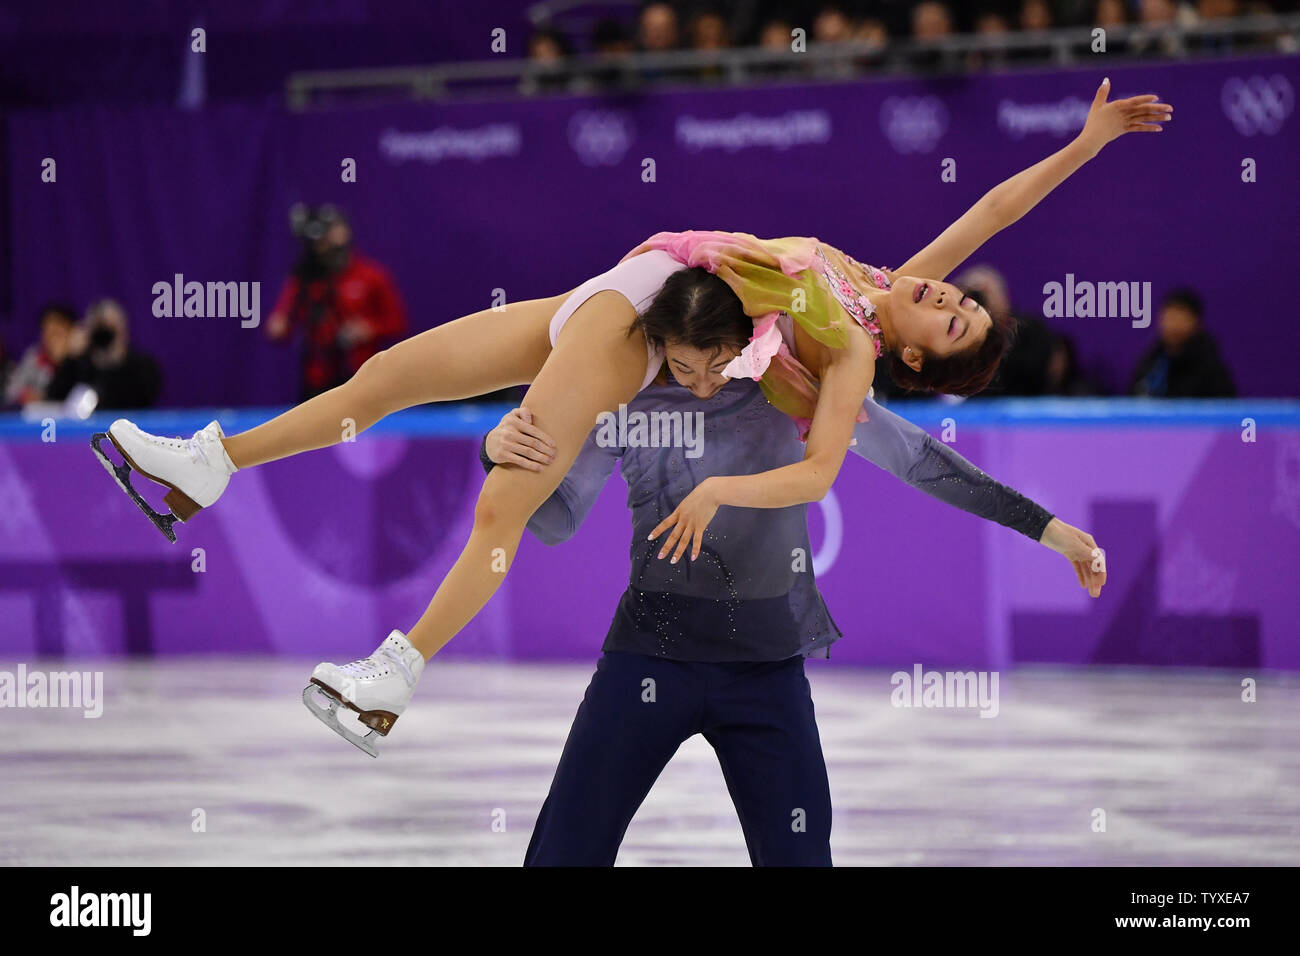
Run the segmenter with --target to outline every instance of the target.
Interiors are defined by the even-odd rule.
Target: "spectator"
[[[859,21],[854,31],[853,38],[856,42],[867,46],[870,50],[863,56],[855,58],[857,70],[866,71],[879,67],[883,62],[888,48],[888,31],[884,21],[878,18],[870,17]]]
[[[1178,13],[1177,4],[1172,0],[1139,0],[1139,20],[1142,25],[1154,27],[1161,27],[1173,25],[1177,18]]]
[[[731,46],[727,23],[723,14],[717,8],[707,7],[695,11],[688,23],[688,32],[692,49],[698,51],[714,51],[726,49]],[[717,81],[726,78],[726,70],[720,66],[707,66],[695,71],[697,79]]]
[[[1006,18],[999,13],[990,11],[979,14],[975,22],[974,28],[977,35],[987,37],[1005,37],[1011,30]],[[985,50],[971,53],[967,59],[967,69],[976,69],[1000,66],[1006,62],[1005,52],[1000,50]]]
[[[667,52],[679,48],[679,30],[677,12],[671,4],[660,0],[653,0],[642,8],[639,19],[638,36],[640,48],[648,52]]]
[[[953,34],[953,18],[947,4],[933,0],[927,0],[912,8],[912,39],[921,44],[937,44]],[[949,69],[955,65],[953,54],[945,50],[936,48],[920,50],[913,54],[911,61],[913,67],[919,70]]]
[[[811,38],[815,44],[841,44],[853,41],[853,21],[838,3],[822,4],[813,19]],[[852,59],[823,51],[820,56],[812,50],[812,73],[816,76],[827,79],[847,78],[855,74],[856,70]]]
[[[565,35],[559,31],[549,27],[535,30],[529,40],[529,59],[540,63],[555,63],[563,61],[572,52],[570,43]]]
[[[1179,37],[1169,32],[1169,28],[1175,26],[1179,18],[1179,9],[1173,0],[1140,0],[1139,11],[1139,23],[1145,29],[1132,40],[1131,49],[1138,54],[1176,55],[1182,53],[1182,42]]]
[[[572,53],[571,43],[564,34],[552,28],[541,28],[534,31],[528,41],[528,59],[535,66],[520,79],[520,92],[526,94],[563,91],[569,87],[570,75],[565,62]]]
[[[367,359],[404,335],[408,322],[400,297],[387,269],[353,250],[350,226],[340,211],[329,204],[313,210],[300,204],[292,212],[293,230],[302,242],[302,254],[293,274],[286,281],[266,326],[270,339],[282,342],[301,329],[305,337],[300,398],[304,401],[347,381]]]
[[[853,25],[849,17],[841,7],[835,4],[826,4],[820,8],[813,21],[813,39],[818,43],[839,43],[851,40],[853,33]]]
[[[1045,0],[1023,0],[1020,8],[1019,19],[1021,30],[1028,32],[1037,32],[1051,29],[1053,25],[1053,18],[1050,6]]]
[[[888,44],[888,31],[884,22],[877,18],[866,18],[860,21],[853,34],[855,40],[884,50]]]
[[[778,17],[767,20],[760,29],[759,38],[759,46],[764,49],[790,52],[793,48],[793,28],[790,22],[782,18]]]
[[[771,77],[792,76],[803,73],[809,66],[809,58],[802,54],[794,55],[794,25],[788,20],[780,16],[767,19],[758,30],[758,46],[763,49],[787,55],[781,63],[756,64],[750,69],[754,75]]]
[[[1078,364],[1077,353],[1073,340],[1068,336],[1057,332],[1048,363],[1046,383],[1046,393],[1050,395],[1063,396],[1088,396],[1098,394],[1099,390],[1093,382],[1084,375]]]
[[[979,14],[974,22],[974,32],[979,35],[994,36],[1004,36],[1009,33],[1011,29],[1007,19],[1003,14],[993,11],[987,11]]]
[[[653,0],[642,7],[638,23],[638,45],[642,51],[650,53],[667,53],[679,49],[680,43],[679,25],[676,10],[670,3]],[[640,71],[640,80],[645,83],[654,83],[673,79],[673,70],[660,67],[654,67]]]
[[[1092,20],[1095,26],[1106,28],[1127,26],[1130,20],[1128,6],[1125,0],[1097,0]]]
[[[46,390],[45,400],[57,402],[65,400],[75,386],[84,384],[93,389],[98,397],[97,409],[138,409],[156,406],[161,389],[161,374],[157,362],[149,355],[131,347],[127,316],[121,306],[111,299],[102,299],[91,306],[82,325],[72,330],[68,338],[67,354],[56,370]]]
[[[1221,359],[1217,343],[1202,326],[1203,308],[1199,295],[1188,289],[1178,289],[1166,296],[1161,305],[1157,341],[1138,364],[1132,379],[1131,395],[1178,398],[1214,398],[1235,396],[1236,390],[1230,371]]]
[[[698,10],[691,18],[688,27],[692,48],[698,50],[713,50],[730,48],[731,44],[728,25],[723,13],[717,8],[709,7]]]
[[[940,40],[953,34],[952,16],[946,4],[935,0],[926,0],[914,6],[912,16],[912,35],[915,40],[924,42]]]
[[[1014,314],[1016,319],[1016,332],[1014,340],[999,369],[994,382],[986,392],[991,397],[996,395],[1032,397],[1050,394],[1051,365],[1058,338],[1057,334],[1038,316]],[[992,311],[979,292],[972,290],[971,295]]]
[[[598,57],[614,59],[623,57],[633,52],[634,46],[631,35],[621,22],[611,17],[606,17],[598,21],[593,29],[592,40],[593,51]]]
[[[1277,29],[1262,29],[1256,36],[1254,45],[1257,49],[1274,51],[1293,55],[1300,52],[1300,44],[1293,32],[1278,25]],[[1293,13],[1300,4],[1293,0],[1284,8],[1278,9],[1267,0],[1246,0],[1243,15],[1249,17],[1257,17],[1274,16],[1281,12]]]
[[[1125,54],[1130,46],[1124,38],[1110,35],[1110,31],[1127,27],[1130,21],[1128,5],[1124,0],[1097,0],[1091,24],[1107,31],[1106,44],[1106,52],[1112,54]]]
[[[1237,0],[1199,0],[1196,4],[1196,15],[1201,22],[1211,22],[1241,16],[1241,10]],[[1208,35],[1193,39],[1193,48],[1202,51],[1212,51],[1223,54],[1231,54],[1235,45],[1233,37],[1228,35]]]
[[[1016,320],[1016,334],[993,382],[984,394],[988,396],[1040,396],[1048,393],[1050,364],[1057,335],[1041,318],[1017,313],[1012,308],[1005,280],[997,270],[988,265],[979,265],[965,270],[953,279],[954,284],[981,304],[993,315],[1012,315]]]
[[[1008,291],[1005,279],[999,271],[990,265],[976,265],[966,269],[953,279],[953,283],[971,295],[976,296],[989,312],[995,314],[1013,314]]]
[[[1240,4],[1235,0],[1198,0],[1196,7],[1198,17],[1203,21],[1236,17],[1241,15]]]
[[[1045,31],[1052,29],[1054,22],[1052,11],[1046,0],[1022,0],[1019,10],[1018,19],[1021,35],[1041,34]],[[1049,44],[1019,46],[1009,54],[1009,59],[1016,61],[1041,60],[1051,55],[1051,48]]]
[[[40,340],[27,349],[18,365],[12,370],[4,389],[3,404],[24,406],[31,402],[44,401],[48,387],[58,367],[68,355],[73,332],[77,323],[75,312],[72,307],[61,303],[49,303],[39,313]]]
[[[593,55],[603,63],[599,67],[589,70],[580,83],[574,84],[574,88],[585,92],[613,90],[628,84],[632,78],[628,75],[624,61],[635,50],[631,34],[620,21],[611,17],[606,17],[598,20],[593,29],[591,40]]]

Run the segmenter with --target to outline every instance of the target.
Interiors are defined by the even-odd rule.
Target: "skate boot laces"
[[[178,436],[169,439],[159,436],[149,436],[149,440],[156,445],[170,448],[181,451],[185,451],[194,464],[201,464],[209,468],[214,467],[199,437],[193,437],[188,439]]]
[[[414,684],[416,679],[408,664],[393,648],[382,647],[370,657],[352,662],[341,667],[340,671],[349,676],[364,679],[374,679],[388,676],[393,666],[400,671],[408,684]]]

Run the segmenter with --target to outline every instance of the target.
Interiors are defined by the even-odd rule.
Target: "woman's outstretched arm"
[[[1172,115],[1172,106],[1160,103],[1156,95],[1143,95],[1107,103],[1110,87],[1108,78],[1098,89],[1083,129],[1077,137],[1061,150],[996,186],[933,241],[896,270],[896,274],[943,279],[995,234],[1018,220],[1110,142],[1127,132],[1158,132]]]

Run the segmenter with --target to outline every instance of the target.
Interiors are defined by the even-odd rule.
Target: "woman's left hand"
[[[721,504],[718,493],[720,489],[716,478],[706,478],[687,495],[673,512],[650,533],[648,540],[652,541],[671,528],[672,532],[664,543],[657,557],[662,560],[676,545],[671,561],[674,565],[690,545],[692,562],[697,558],[701,550],[704,531]]]
[[[1161,124],[1172,118],[1173,106],[1159,102],[1159,96],[1152,94],[1143,95],[1107,102],[1111,87],[1108,79],[1102,83],[1095,96],[1079,139],[1090,146],[1094,152],[1127,132],[1158,132],[1162,130]]]

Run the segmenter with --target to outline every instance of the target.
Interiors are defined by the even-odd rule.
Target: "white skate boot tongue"
[[[193,437],[207,449],[206,459],[218,467],[223,467],[229,475],[238,470],[225,450],[222,440],[225,436],[218,421],[214,420]]]

